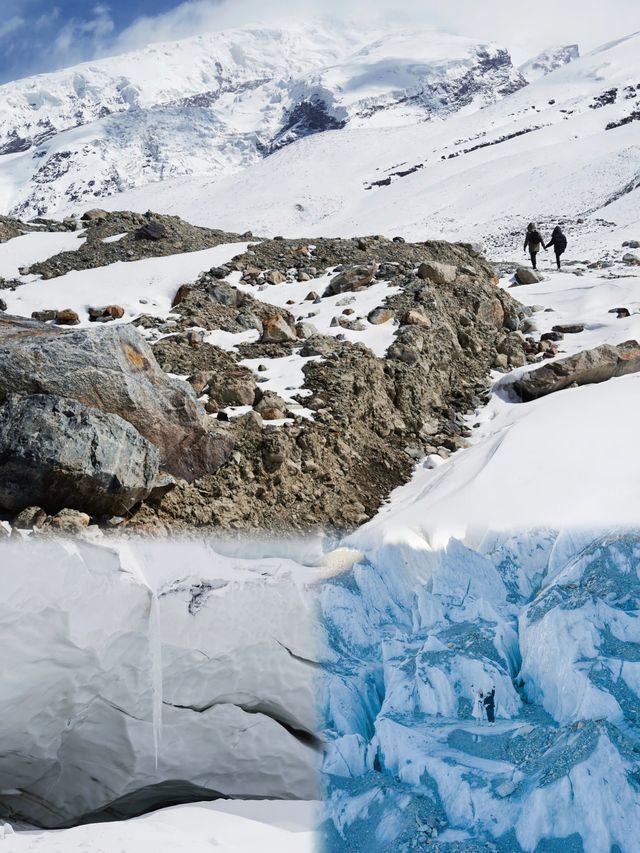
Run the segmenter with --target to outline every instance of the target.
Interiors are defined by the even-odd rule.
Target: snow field
[[[27,317],[35,310],[71,308],[79,314],[81,327],[89,327],[88,308],[116,304],[126,309],[122,320],[113,322],[128,322],[143,313],[165,318],[171,313],[171,304],[179,286],[187,281],[193,281],[205,270],[224,263],[247,249],[247,242],[223,245],[200,251],[128,262],[122,262],[86,270],[74,270],[64,275],[45,281],[32,277],[14,291],[4,291],[8,312]],[[51,256],[49,236],[61,237],[61,235],[36,234],[27,236],[35,238],[29,246],[29,262],[33,263],[37,253],[48,252],[41,260]],[[11,240],[0,246],[0,251],[16,241]],[[14,250],[8,263],[14,264],[16,255]]]
[[[253,853],[258,849],[267,853],[312,853],[316,804],[304,802],[260,801],[220,801],[174,807],[149,814],[143,817],[128,821],[94,824],[53,832],[31,831],[11,832],[7,824],[0,828],[0,849],[5,853],[80,853],[89,850],[93,853],[175,853],[182,850],[191,853]]]

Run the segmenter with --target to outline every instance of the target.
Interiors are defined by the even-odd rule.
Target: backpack
[[[556,251],[560,254],[564,253],[567,247],[567,239],[563,232],[561,231],[556,234],[554,241],[554,247]]]

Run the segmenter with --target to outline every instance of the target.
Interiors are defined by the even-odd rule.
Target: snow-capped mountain
[[[502,251],[529,221],[561,217],[586,220],[578,231],[586,235],[599,228],[598,221],[627,222],[637,207],[633,192],[640,184],[638,119],[640,115],[640,72],[637,67],[640,33],[604,46],[484,108],[400,126],[348,126],[339,131],[315,134],[279,151],[247,169],[220,180],[209,177],[182,179],[146,187],[103,202],[109,208],[157,209],[178,214],[199,224],[216,225],[242,232],[247,226],[262,234],[313,235],[388,234],[423,240],[425,236],[482,241],[490,251]]]
[[[528,82],[532,82],[572,62],[580,57],[580,52],[578,44],[571,44],[548,49],[544,51],[520,66],[519,70]]]
[[[58,208],[178,176],[201,175],[217,177],[236,172],[299,138],[330,129],[414,124],[435,116],[476,110],[524,86],[526,81],[513,66],[507,50],[429,31],[410,32],[347,30],[326,24],[286,29],[248,29],[209,34],[24,80],[1,87],[0,155],[0,186],[0,206],[4,211],[29,216],[55,212]]]

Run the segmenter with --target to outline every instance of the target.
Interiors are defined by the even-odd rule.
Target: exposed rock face
[[[205,415],[192,390],[186,383],[167,376],[160,368],[151,349],[131,325],[64,332],[32,321],[5,315],[0,320],[0,401],[11,393],[25,394],[44,393],[69,397],[106,412],[118,415],[130,423],[160,450],[162,466],[175,475],[190,480],[207,473],[215,473],[224,463],[232,450],[229,437],[209,432],[206,427]]]
[[[548,364],[523,376],[514,386],[523,401],[530,401],[564,389],[574,385],[582,385],[602,382],[612,378],[640,371],[640,346],[637,341],[631,340],[615,346],[604,345],[578,353],[573,356]]]
[[[533,82],[550,73],[574,61],[580,57],[579,47],[576,43],[569,45],[565,45],[547,50],[541,53],[521,66],[519,70],[525,79],[529,82]]]
[[[185,375],[208,374],[208,386],[197,385],[211,395],[206,409],[214,414],[222,407],[216,390],[225,386],[225,375],[253,358],[260,378],[260,362],[291,356],[305,358],[303,390],[286,399],[265,392],[258,378],[255,411],[218,425],[235,440],[233,459],[213,477],[203,477],[191,486],[180,483],[157,507],[144,506],[128,524],[134,527],[159,522],[176,531],[192,525],[239,529],[300,530],[354,527],[372,516],[391,490],[405,481],[421,452],[446,455],[465,445],[470,432],[463,417],[482,404],[490,368],[522,365],[537,356],[523,334],[530,313],[494,284],[494,271],[471,246],[441,242],[401,243],[378,235],[354,239],[262,240],[218,270],[214,268],[194,283],[176,310],[179,334],[163,338],[152,347],[163,369]],[[184,337],[189,327],[241,332],[246,311],[265,320],[282,310],[268,302],[276,288],[260,286],[265,272],[279,270],[295,280],[302,270],[312,270],[315,281],[334,268],[367,268],[367,279],[375,266],[375,281],[388,281],[392,288],[376,308],[358,309],[358,294],[349,292],[337,300],[336,310],[350,311],[336,316],[336,337],[315,333],[296,340],[244,342],[226,353],[206,342],[191,346]],[[366,346],[369,314],[373,320],[385,318],[391,344],[382,358]],[[313,322],[315,306],[304,300],[310,288],[301,281],[298,299],[290,308],[300,327]],[[440,285],[415,273],[422,264],[447,266],[456,272],[454,282]],[[234,271],[252,274],[240,291],[220,279]],[[341,339],[342,330],[352,333],[363,326],[362,343]],[[297,413],[297,403],[313,414],[310,419]],[[284,427],[272,424],[287,417]]]
[[[67,508],[85,511],[94,515],[123,515],[135,505],[150,495],[159,469],[159,451],[130,424],[119,417],[90,408],[76,401],[52,395],[34,395],[21,398],[11,396],[0,409],[0,506],[11,512],[18,512],[32,506],[41,507],[51,513]]]
[[[153,219],[146,215],[124,211],[109,212],[99,211],[101,215],[86,221],[85,241],[74,251],[67,251],[30,266],[30,272],[48,279],[62,275],[71,270],[91,269],[120,261],[128,262],[150,257],[165,256],[204,249],[239,240],[238,235],[228,234],[218,230],[198,227],[185,222],[178,217],[153,214]],[[121,234],[125,235],[116,241],[104,242],[105,238],[113,237]],[[143,230],[146,236],[138,239],[137,234]],[[153,233],[159,237],[149,237]]]
[[[495,273],[472,246],[434,241],[410,243],[376,235],[350,239],[313,238],[256,240],[234,257],[181,287],[169,321],[144,314],[135,321],[155,342],[151,350],[130,326],[117,325],[72,331],[35,324],[18,329],[26,342],[8,352],[0,320],[0,367],[12,361],[11,371],[0,374],[0,393],[57,393],[122,416],[162,450],[162,468],[186,479],[156,502],[158,490],[122,523],[129,529],[183,531],[197,527],[285,531],[353,527],[371,517],[393,488],[405,482],[419,454],[447,455],[465,445],[470,432],[464,417],[483,403],[490,368],[524,365],[542,352],[527,335],[530,313],[495,285]],[[120,247],[122,241],[102,242],[110,229],[120,234],[135,215],[120,213],[90,227],[101,247]],[[206,330],[244,335],[226,351],[207,342]],[[103,262],[102,248],[89,258],[84,247],[64,257],[64,266]],[[167,221],[167,236],[159,241],[136,241],[135,246],[153,248],[178,240],[177,224]],[[328,275],[348,292],[327,302],[320,296]],[[288,280],[285,300],[278,293],[281,285],[264,286],[268,277]],[[254,406],[248,414],[226,413],[225,407]],[[332,334],[318,334],[332,315],[336,311]],[[159,371],[190,377],[190,388]],[[273,384],[286,365],[287,387]],[[190,226],[184,224],[182,240],[191,240]],[[204,443],[218,453],[213,459],[200,446]],[[51,272],[61,266],[59,258],[46,268]],[[229,283],[239,273],[241,286]],[[375,299],[368,288],[376,281]]]

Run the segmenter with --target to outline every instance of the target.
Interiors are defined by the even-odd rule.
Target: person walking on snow
[[[545,248],[544,241],[537,228],[536,224],[532,222],[528,224],[524,245],[524,251],[529,250],[533,269],[537,270],[537,255],[541,248]]]
[[[560,226],[561,225],[557,225],[552,233],[551,240],[545,247],[546,250],[553,245],[558,270],[561,270],[561,257],[567,247],[567,239]]]
[[[493,725],[495,722],[495,686],[493,686],[491,691],[487,693],[484,697],[484,706],[486,711],[487,719],[490,725]]]
[[[484,694],[482,689],[478,689],[472,711],[473,718],[479,721],[484,720],[485,716]]]

